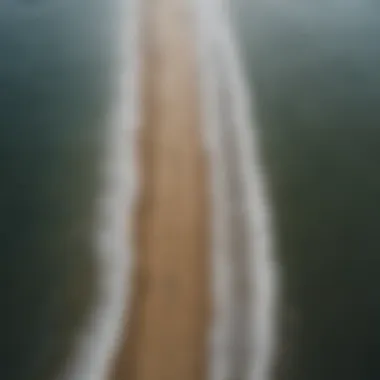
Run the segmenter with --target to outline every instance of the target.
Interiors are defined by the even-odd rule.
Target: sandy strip
[[[145,66],[144,71],[143,126],[140,143],[142,175],[139,210],[136,223],[137,249],[137,264],[134,283],[134,296],[131,319],[125,330],[125,342],[115,367],[113,380],[200,380],[204,378],[206,367],[206,342],[209,307],[208,278],[208,234],[209,226],[207,192],[207,173],[199,128],[199,109],[198,82],[195,48],[192,43],[191,30],[193,23],[187,8],[187,0],[144,0],[144,18]]]

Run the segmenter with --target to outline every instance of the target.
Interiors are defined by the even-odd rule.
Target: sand
[[[140,197],[135,226],[136,264],[133,285],[132,311],[124,331],[125,337],[111,380],[200,380],[205,378],[207,361],[207,335],[210,309],[209,286],[209,215],[207,169],[206,158],[201,139],[199,94],[195,47],[192,41],[191,16],[185,0],[145,0],[143,35],[144,50],[143,91],[143,123],[140,134]]]

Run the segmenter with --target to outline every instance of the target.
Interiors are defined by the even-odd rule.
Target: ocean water
[[[276,257],[280,266],[281,288],[280,312],[277,318],[280,325],[279,342],[272,364],[272,379],[283,380],[363,380],[380,379],[380,208],[380,43],[380,7],[376,2],[368,0],[330,1],[290,0],[235,0],[230,3],[244,67],[252,96],[254,127],[258,129],[265,172],[267,178],[276,239]]]
[[[89,314],[96,293],[98,272],[94,239],[94,226],[96,207],[99,191],[107,130],[106,119],[117,77],[115,68],[118,58],[116,44],[118,0],[16,0],[7,0],[0,3],[0,274],[0,378],[10,380],[37,380],[52,379],[61,369],[72,348],[73,339]]]

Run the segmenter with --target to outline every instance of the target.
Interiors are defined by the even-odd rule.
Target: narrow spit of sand
[[[133,281],[133,297],[123,342],[110,380],[202,380],[206,378],[207,335],[210,310],[209,289],[209,217],[207,168],[200,130],[199,80],[197,71],[196,54],[192,36],[192,21],[187,0],[145,0],[143,15],[143,72],[142,123],[139,146],[141,192],[135,223],[136,263]]]

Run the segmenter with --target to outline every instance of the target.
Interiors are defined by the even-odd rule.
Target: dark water
[[[105,119],[114,82],[115,66],[116,0],[5,0],[0,3],[0,270],[0,378],[6,380],[37,380],[51,379],[70,350],[72,339],[91,305],[96,283],[96,261],[92,242],[95,204],[100,178],[100,164],[104,151]]]
[[[284,380],[380,380],[380,42],[380,3],[368,0],[327,1],[297,0],[233,0],[232,6],[251,91],[255,94],[263,154],[274,212],[278,244],[278,259],[281,265],[283,279],[282,290],[283,305],[281,315],[282,328],[281,345],[273,379]]]

